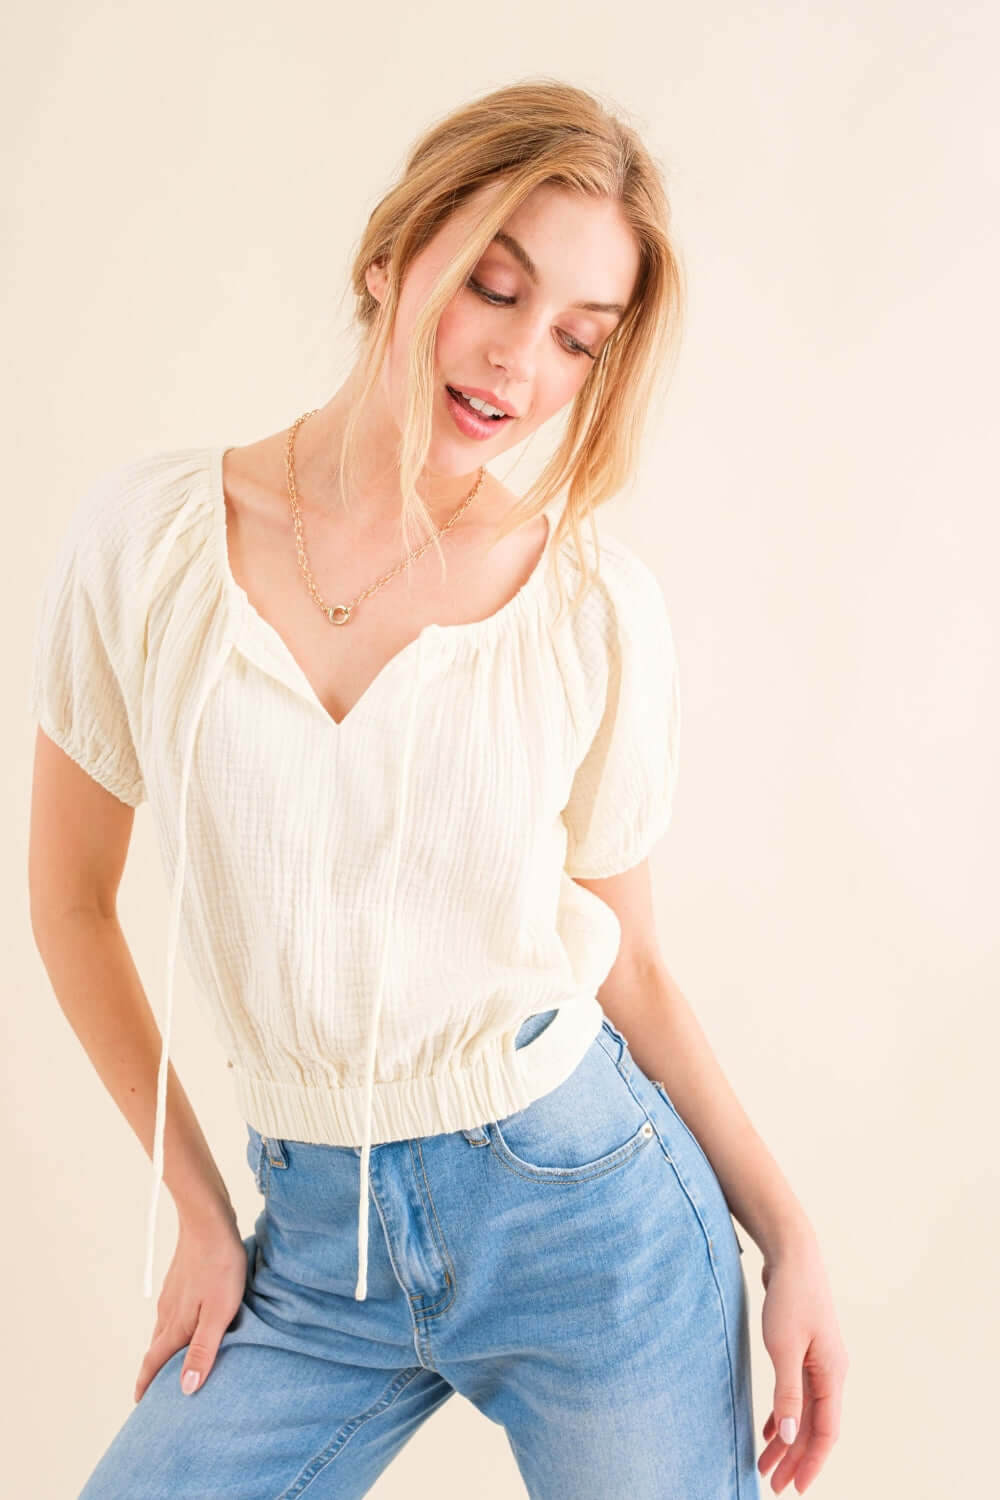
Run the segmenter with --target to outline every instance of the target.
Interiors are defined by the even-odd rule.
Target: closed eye
[[[493,292],[478,282],[473,277],[469,277],[466,284],[481,297],[492,305],[510,306],[514,304],[516,298]],[[593,360],[597,357],[592,350],[576,340],[570,335],[560,331],[565,341],[564,346],[568,352],[576,356],[584,354]]]

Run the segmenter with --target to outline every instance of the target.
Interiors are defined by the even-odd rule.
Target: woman
[[[748,1497],[774,1464],[773,1489],[810,1483],[834,1439],[846,1361],[813,1230],[735,1099],[657,949],[646,857],[671,820],[679,731],[678,670],[665,602],[654,574],[629,547],[596,531],[593,511],[629,479],[654,382],[676,342],[681,283],[661,180],[640,140],[584,91],[548,81],[502,89],[458,110],[427,132],[368,221],[352,270],[362,342],[353,372],[324,405],[249,446],[173,449],[126,463],[101,478],[79,508],[45,586],[38,617],[32,704],[39,720],[32,836],[32,916],[39,948],[88,1055],[154,1161],[144,1290],[149,1295],[160,1178],[178,1205],[179,1232],[131,1411],[81,1497],[364,1495],[420,1423],[457,1389],[505,1429],[532,1497]],[[168,1058],[177,943],[182,944],[231,1071],[263,1210],[243,1240],[228,1193]],[[162,1046],[113,913],[135,806],[149,800],[172,893]],[[730,1207],[764,1251],[764,1341],[776,1364],[776,1397],[755,1467],[746,1296]],[[562,412],[567,430],[537,485],[519,501],[486,465]],[[100,963],[99,998],[68,977]]]

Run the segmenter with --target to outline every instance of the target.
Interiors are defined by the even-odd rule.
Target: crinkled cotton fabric
[[[608,877],[641,862],[670,824],[677,770],[680,712],[678,664],[664,595],[655,574],[623,541],[599,532],[596,579],[575,612],[559,608],[556,573],[571,599],[583,578],[572,539],[553,541],[559,502],[549,504],[546,548],[526,583],[502,609],[475,623],[427,626],[388,661],[339,725],[330,716],[280,634],[256,610],[228,564],[222,446],[176,448],[133,459],[101,475],[78,502],[42,585],[35,625],[29,710],[48,736],[110,793],[132,807],[148,802],[171,895],[144,1289],[151,1296],[156,1207],[162,1175],[167,1071],[177,952],[182,954],[231,1073],[239,1112],[263,1135],[315,1144],[362,1146],[356,1298],[366,1299],[369,1152],[372,1144],[473,1128],[521,1109],[568,1079],[605,1020],[597,995],[616,958],[622,932],[613,910],[575,880]],[[514,1038],[526,1017],[551,1007],[558,1014],[532,1047],[517,1051]]]

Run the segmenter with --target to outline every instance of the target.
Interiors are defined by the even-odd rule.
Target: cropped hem
[[[561,1005],[551,1023],[525,1046],[515,1050],[514,1039],[526,1017],[521,1017],[512,1030],[483,1050],[472,1067],[444,1066],[435,1073],[372,1084],[372,1144],[462,1130],[507,1117],[564,1082],[582,1059],[604,1022],[604,1011],[593,994]],[[361,1086],[341,1088],[260,1077],[231,1061],[233,1083],[240,1114],[263,1135],[318,1144],[359,1146],[365,1134],[365,1089]]]

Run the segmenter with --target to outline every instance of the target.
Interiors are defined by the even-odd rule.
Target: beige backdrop
[[[604,510],[604,525],[641,549],[665,586],[682,664],[684,726],[675,823],[652,857],[662,948],[746,1107],[796,1188],[822,1239],[851,1359],[840,1444],[810,1492],[819,1498],[981,1496],[995,1479],[996,1199],[998,729],[996,408],[999,117],[990,102],[1000,26],[987,4],[878,0],[746,5],[510,1],[482,12],[435,0],[351,8],[328,3],[7,4],[4,33],[6,527],[2,666],[11,733],[6,743],[8,960],[2,1062],[5,1491],[39,1500],[72,1500],[127,1413],[156,1308],[140,1294],[150,1165],[62,1016],[31,938],[25,887],[33,723],[27,715],[29,623],[46,563],[82,490],[106,466],[168,445],[251,442],[326,399],[347,368],[347,257],[415,133],[461,100],[522,76],[549,73],[600,91],[627,108],[667,167],[691,297],[686,340],[666,408],[652,429],[639,485]],[[526,1494],[501,1430],[458,1396],[413,1439],[372,1493],[381,1499],[492,1500]],[[179,967],[174,1057],[249,1232],[258,1207],[224,1063]],[[140,808],[120,903],[123,927],[157,1013],[169,906],[146,808]],[[748,1241],[757,1439],[773,1398],[773,1371],[760,1337],[760,1252]],[[158,1231],[157,1291],[172,1250],[176,1214],[164,1191]],[[522,489],[543,455],[539,440],[519,462],[506,455],[496,472]]]

